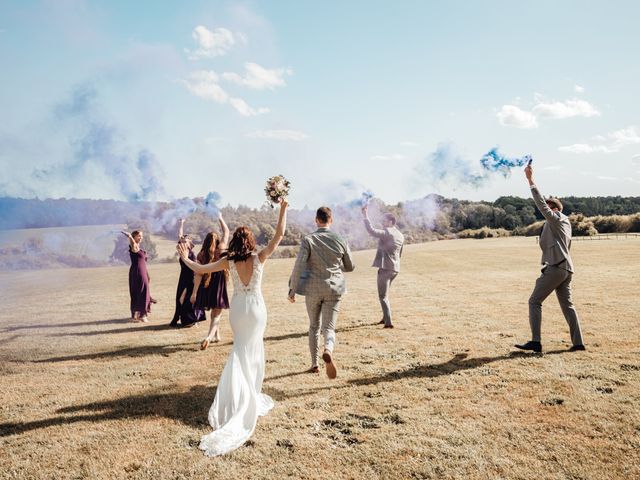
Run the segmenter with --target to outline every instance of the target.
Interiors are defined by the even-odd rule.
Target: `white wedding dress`
[[[261,290],[261,282],[263,266],[257,255],[252,255],[248,261],[253,261],[253,271],[248,286],[242,283],[233,261],[229,261],[229,269],[235,291],[228,312],[233,335],[233,346],[219,381],[214,401],[208,415],[209,422],[215,431],[202,437],[199,447],[208,456],[223,455],[243,445],[251,436],[255,428],[258,416],[266,415],[274,405],[274,401],[267,395],[261,393],[265,365],[263,337],[267,319],[267,312]]]

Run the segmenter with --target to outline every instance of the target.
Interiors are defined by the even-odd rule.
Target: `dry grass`
[[[349,275],[349,290],[340,319],[336,355],[340,369],[337,381],[301,373],[308,365],[307,322],[302,301],[291,307],[284,299],[292,260],[272,260],[265,271],[265,293],[270,315],[266,336],[267,376],[263,389],[277,400],[276,408],[260,421],[249,444],[224,457],[209,460],[196,448],[200,436],[209,430],[205,417],[230,346],[229,323],[223,326],[224,343],[201,353],[196,347],[206,328],[179,330],[165,329],[172,313],[178,264],[152,265],[152,294],[159,299],[149,325],[128,324],[127,268],[112,268],[2,273],[3,309],[0,326],[0,475],[5,478],[445,478],[640,478],[640,349],[638,334],[639,240],[575,243],[575,300],[582,320],[588,352],[566,353],[568,332],[554,297],[549,299],[544,310],[543,338],[545,355],[512,355],[512,343],[528,338],[527,299],[537,274],[538,249],[533,238],[448,241],[406,247],[403,270],[392,290],[397,329],[383,330],[373,324],[380,318],[370,251],[356,253],[357,271]]]

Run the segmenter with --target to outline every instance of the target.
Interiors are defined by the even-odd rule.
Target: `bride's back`
[[[254,266],[254,260],[255,254],[253,254],[245,260],[241,261],[235,261],[234,265],[236,269],[240,280],[242,284],[247,285],[251,282],[253,274]]]

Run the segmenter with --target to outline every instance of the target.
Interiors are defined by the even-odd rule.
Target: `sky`
[[[494,147],[508,157],[533,156],[536,181],[544,193],[560,196],[640,195],[640,65],[638,61],[640,2],[534,1],[287,1],[234,2],[222,1],[1,1],[0,12],[0,195],[30,198],[97,198],[167,200],[218,192],[223,204],[258,206],[263,203],[266,178],[281,173],[292,182],[290,201],[295,208],[348,201],[367,189],[389,204],[434,193],[463,199],[491,201],[502,195],[529,196],[528,186],[519,167],[510,176],[488,175],[480,182],[468,182],[460,172],[480,170],[480,158]]]

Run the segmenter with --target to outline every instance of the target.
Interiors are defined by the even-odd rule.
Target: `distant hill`
[[[180,202],[129,202],[114,200],[70,199],[27,199],[7,197],[0,197],[0,230],[31,228],[118,224],[136,222],[154,225],[160,217],[173,208]],[[484,226],[509,229],[530,224],[535,218],[542,219],[531,199],[509,196],[501,197],[493,202],[478,202],[445,198],[438,195],[430,195],[422,199],[412,200],[394,205],[386,205],[378,199],[374,200],[380,208],[393,210],[397,213],[415,214],[421,205],[432,210],[437,209],[452,216],[451,226],[453,231]],[[609,196],[605,197],[563,197],[564,214],[580,213],[586,216],[628,215],[640,212],[640,197]],[[266,208],[253,209],[245,206],[232,207],[228,206],[222,209],[229,221],[252,212],[258,214]],[[201,197],[189,201],[195,204],[204,202]],[[170,229],[172,225],[159,225],[158,230]],[[403,206],[409,207],[407,212],[403,212]],[[187,218],[192,213],[186,212]],[[343,208],[350,209],[347,204]],[[312,215],[312,210],[306,212]]]

